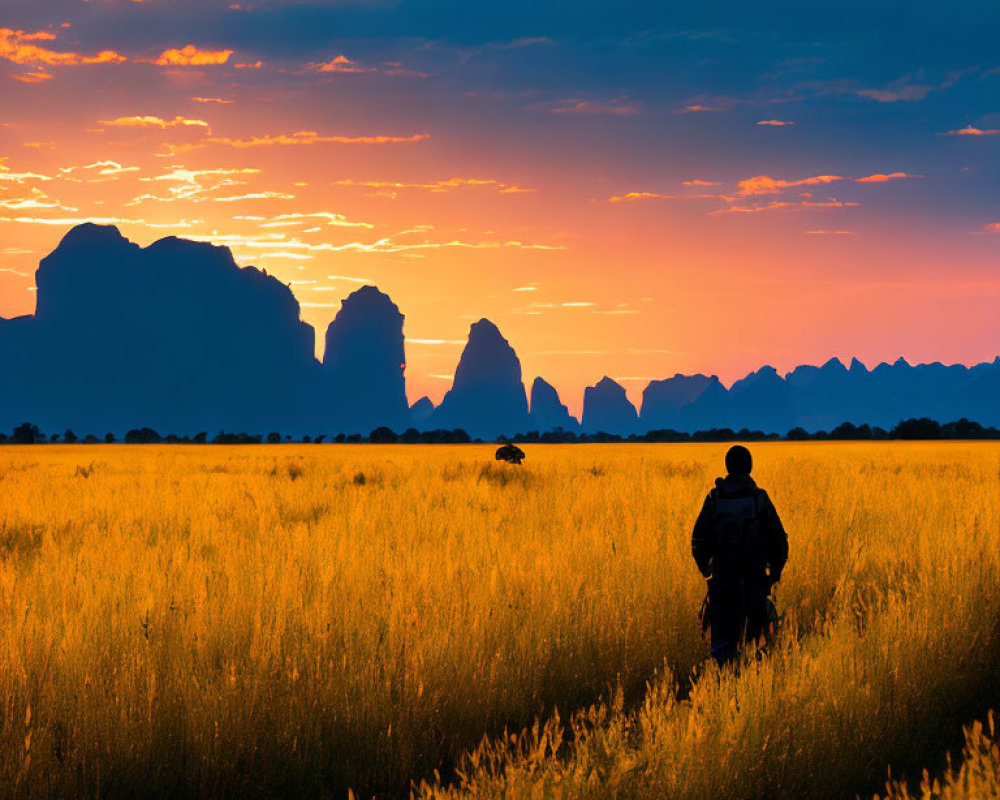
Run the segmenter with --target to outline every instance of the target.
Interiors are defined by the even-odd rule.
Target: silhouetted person
[[[758,640],[768,624],[769,596],[773,585],[779,581],[788,556],[787,536],[773,504],[765,491],[758,488],[751,476],[752,456],[744,446],[736,445],[728,450],[725,460],[728,476],[716,480],[716,485],[707,496],[694,527],[692,538],[692,552],[699,570],[708,580],[708,621],[711,627],[711,654],[720,665],[736,659],[744,644]]]

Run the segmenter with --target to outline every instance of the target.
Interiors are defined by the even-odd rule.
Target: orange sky
[[[106,220],[142,246],[169,234],[229,244],[239,264],[256,264],[291,285],[321,345],[326,326],[347,294],[367,282],[389,293],[406,316],[408,395],[439,400],[448,387],[471,321],[487,316],[496,323],[520,355],[527,386],[536,374],[554,383],[573,412],[580,413],[583,388],[607,374],[623,383],[636,403],[647,381],[681,372],[717,373],[727,383],[768,362],[783,370],[829,358],[963,362],[992,359],[1000,349],[997,208],[947,200],[983,191],[984,173],[974,165],[1000,137],[948,132],[948,124],[928,124],[921,148],[892,148],[893,105],[873,100],[864,117],[887,144],[871,146],[871,129],[849,120],[804,123],[803,116],[835,113],[788,103],[768,109],[687,110],[698,103],[659,106],[623,91],[562,96],[509,77],[471,89],[449,68],[433,69],[412,53],[362,60],[334,45],[309,56],[272,58],[236,42],[171,40],[145,45],[83,37],[56,19],[28,30],[0,29],[0,315],[33,312],[33,271],[75,222]],[[847,131],[828,147],[829,126]],[[528,42],[510,52],[546,47]]]

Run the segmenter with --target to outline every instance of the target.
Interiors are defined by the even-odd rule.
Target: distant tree
[[[279,444],[281,441],[281,434],[278,432],[269,432],[266,437],[266,442],[269,444]]]
[[[9,438],[6,434],[2,433],[0,433],[0,444],[4,444],[8,443],[9,439]]]
[[[362,435],[358,433],[354,433],[346,437],[346,443],[362,443],[363,439]]]
[[[942,435],[942,426],[936,421],[926,417],[917,419],[910,419],[899,422],[890,433],[890,438],[909,440],[932,439],[940,439]]]
[[[790,441],[799,441],[808,440],[810,437],[809,433],[801,426],[797,426],[787,431],[786,438]]]
[[[37,425],[28,422],[24,422],[13,430],[12,440],[16,444],[33,444],[39,442],[42,436]]]
[[[72,429],[67,429],[64,433],[62,438],[65,443],[72,444],[78,442],[78,438]]]
[[[57,432],[50,437],[49,441],[54,444],[59,442],[60,438],[60,436]]]
[[[326,438],[326,434],[322,434],[315,437],[313,441],[317,444],[320,444],[324,442]]]
[[[644,439],[649,442],[681,442],[690,441],[690,437],[687,433],[682,433],[669,429],[656,429],[648,432]]]
[[[302,443],[311,443],[311,438],[309,435],[305,435],[302,439]]]
[[[192,442],[196,444],[205,444],[207,441],[207,432],[202,431],[193,436]]]
[[[339,444],[346,442],[346,437],[344,433],[338,433],[335,438],[334,441]]]
[[[127,431],[124,440],[126,444],[151,444],[161,442],[162,437],[154,430],[148,427],[144,427],[139,429],[134,429]]]
[[[369,436],[369,442],[376,444],[389,444],[398,442],[399,438],[396,433],[386,426],[380,426],[372,431]]]
[[[83,444],[93,444],[100,443],[98,437],[91,433],[86,435],[83,440]]]
[[[400,438],[403,443],[410,444],[416,443],[420,441],[420,433],[416,428],[410,427],[404,431]]]
[[[105,434],[104,440],[106,444],[110,444],[115,443],[116,439],[114,434],[110,432]]]

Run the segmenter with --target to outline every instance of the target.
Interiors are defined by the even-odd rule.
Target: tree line
[[[717,428],[690,433],[661,429],[625,436],[601,432],[584,434],[558,428],[542,433],[535,431],[497,438],[500,442],[521,443],[606,443],[623,442],[672,443],[695,442],[770,441],[962,440],[1000,440],[1000,430],[965,419],[944,423],[925,417],[904,420],[888,430],[875,426],[845,422],[829,431],[809,432],[798,426],[782,434],[745,429]],[[45,434],[34,424],[26,422],[14,428],[11,434],[0,433],[0,444],[96,444],[100,443],[151,444],[276,444],[286,443],[453,444],[483,443],[482,439],[473,439],[462,429],[420,431],[412,427],[399,434],[384,425],[375,429],[366,436],[359,433],[294,437],[273,431],[265,435],[220,431],[212,437],[204,431],[192,436],[162,435],[148,426],[130,430],[119,440],[112,432],[99,437],[91,433],[79,438],[70,428],[61,433]]]

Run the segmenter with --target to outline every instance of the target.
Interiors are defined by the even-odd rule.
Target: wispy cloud
[[[221,65],[226,63],[234,51],[230,49],[214,50],[202,50],[190,44],[180,49],[173,48],[163,51],[160,56],[148,62],[162,66],[198,66]]]
[[[678,199],[678,195],[671,195],[649,192],[632,192],[621,195],[611,196],[608,201],[615,203],[630,202],[641,200],[647,200],[651,199],[660,200],[667,200]]]
[[[981,129],[970,125],[960,129],[947,131],[944,135],[973,136],[991,136],[1000,134],[1000,129]]]
[[[625,97],[618,97],[607,101],[577,98],[565,98],[535,103],[528,105],[528,109],[542,110],[557,114],[590,115],[611,115],[628,116],[638,114],[641,110],[640,104]]]
[[[214,144],[241,149],[247,148],[271,146],[299,146],[321,144],[366,145],[401,144],[420,142],[430,138],[430,134],[424,133],[403,136],[395,135],[367,135],[363,136],[321,135],[315,131],[299,131],[292,134],[282,134],[255,136],[243,138],[221,137],[207,137],[195,143],[169,146],[173,154]]]
[[[739,195],[760,195],[777,193],[784,189],[793,187],[826,184],[842,180],[841,176],[827,175],[821,175],[795,180],[776,179],[765,175],[760,175],[742,180],[737,183],[737,187]]]
[[[500,194],[510,194],[529,193],[537,190],[501,182],[493,179],[456,178],[447,179],[421,183],[386,181],[359,181],[348,179],[335,181],[332,185],[337,186],[368,188],[378,190],[378,193],[393,196],[400,190],[421,190],[437,193],[443,193],[463,188],[488,188],[497,190]]]
[[[878,183],[887,182],[892,180],[912,178],[919,178],[923,176],[901,172],[894,172],[886,174],[882,173],[877,173],[853,179],[860,183]]]
[[[856,236],[857,232],[849,230],[829,229],[817,229],[813,230],[808,230],[804,232],[808,235],[826,235],[849,236]]]
[[[1000,233],[1000,222],[995,222],[993,223],[989,223],[983,226],[984,230],[995,233]]]
[[[374,225],[370,223],[353,221],[341,214],[329,212],[312,212],[306,213],[299,212],[281,214],[270,217],[260,216],[237,216],[233,219],[261,222],[261,227],[274,227],[299,225],[317,221],[321,221],[325,224],[332,227],[345,227],[373,229]]]
[[[203,120],[195,119],[188,119],[181,116],[175,116],[173,120],[168,120],[155,116],[127,116],[109,120],[99,120],[99,124],[117,127],[131,127],[164,129],[180,127],[197,127],[210,129],[209,123]]]
[[[406,68],[399,62],[388,62],[375,66],[365,66],[350,58],[345,55],[341,54],[328,61],[311,63],[306,66],[305,70],[318,73],[355,74],[379,74],[408,77],[427,78],[428,73]]]
[[[762,126],[773,126],[777,127],[784,126],[791,126],[797,124],[793,121],[772,119],[766,120],[758,120],[755,125]]]
[[[271,191],[264,191],[260,192],[252,192],[239,195],[212,198],[212,202],[232,202],[249,200],[270,199],[294,199],[295,195],[281,192]]]
[[[216,97],[192,97],[191,99],[196,102],[204,104],[232,104],[234,100]]]
[[[694,179],[681,182],[683,186],[692,187],[712,187],[722,185],[718,182],[699,179]]]
[[[88,172],[87,182],[102,182],[115,179],[121,175],[139,171],[139,167],[125,167],[121,163],[110,160],[103,160],[84,165],[64,167],[59,168],[59,173],[65,176],[71,176],[79,172]],[[68,177],[66,179],[75,182],[82,182],[80,178]]]
[[[90,56],[75,52],[59,52],[34,43],[40,41],[54,41],[57,35],[43,31],[30,33],[5,27],[0,29],[0,58],[21,65],[68,66],[94,64],[119,63],[126,61],[125,57],[112,50],[105,50]]]

